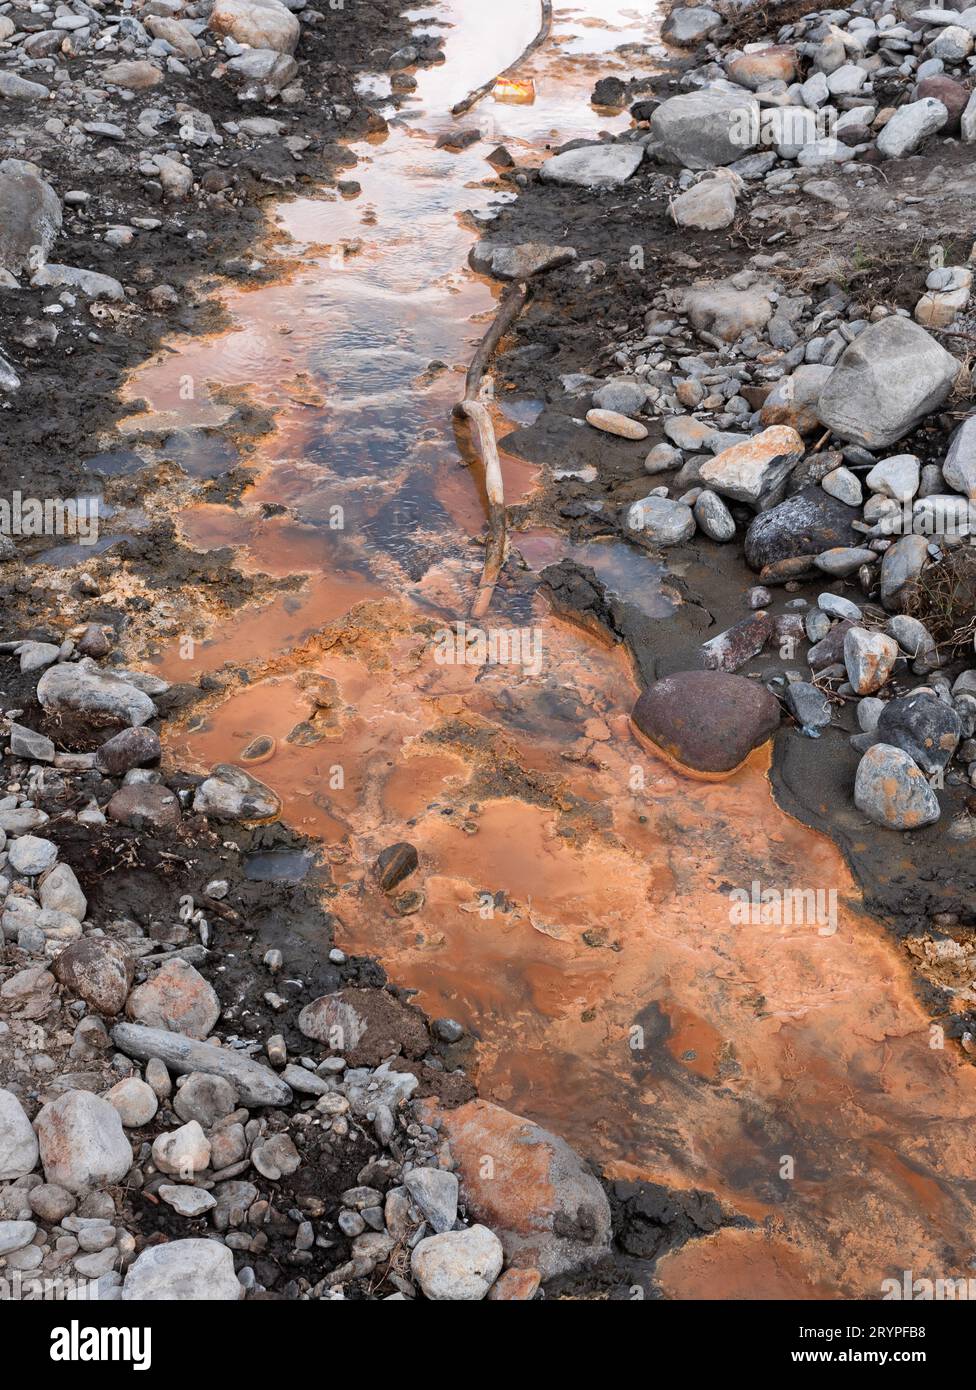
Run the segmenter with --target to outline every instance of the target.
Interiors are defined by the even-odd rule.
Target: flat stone
[[[39,268],[31,277],[31,285],[38,288],[65,287],[76,290],[92,299],[120,302],[125,298],[124,288],[119,280],[105,274],[77,267],[50,263]]]
[[[157,1190],[159,1197],[180,1215],[189,1218],[199,1217],[216,1206],[216,1199],[209,1191],[193,1186],[161,1184]]]
[[[637,169],[644,157],[644,146],[638,143],[603,143],[583,146],[551,157],[540,166],[539,174],[543,181],[594,189],[612,188],[624,183]]]
[[[701,467],[702,482],[715,492],[756,507],[780,485],[803,455],[804,447],[801,436],[788,426],[772,426],[745,442],[722,451]]]
[[[146,1248],[130,1267],[122,1287],[122,1301],[238,1301],[244,1292],[235,1273],[232,1251],[225,1245],[209,1239],[184,1239]]]
[[[763,650],[772,633],[772,621],[767,613],[760,611],[741,620],[730,628],[707,641],[699,649],[702,665],[708,670],[736,671]]]

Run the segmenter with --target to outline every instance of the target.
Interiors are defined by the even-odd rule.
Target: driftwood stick
[[[489,531],[482,576],[471,612],[472,618],[481,618],[488,610],[506,554],[506,513],[503,481],[496,439],[489,408],[482,398],[482,387],[487,366],[498,344],[524,307],[530,295],[525,285],[513,285],[505,292],[494,320],[482,340],[467,372],[464,398],[455,405],[453,413],[458,418],[466,418],[472,426],[483,463],[487,498]]]
[[[516,70],[526,58],[548,38],[551,29],[552,17],[552,0],[541,0],[541,17],[540,28],[536,36],[522,52],[517,59],[504,70],[474,90],[451,108],[451,115],[460,115],[468,111],[480,100],[492,90],[498,80],[506,78]]]

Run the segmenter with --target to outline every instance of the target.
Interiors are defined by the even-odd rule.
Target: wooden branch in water
[[[515,71],[527,57],[547,39],[551,30],[552,16],[552,0],[541,0],[541,26],[536,36],[513,63],[504,70],[470,93],[461,101],[451,108],[451,115],[459,115],[468,111],[480,100],[489,93],[498,81],[507,77]]]
[[[480,396],[485,373],[492,356],[502,337],[521,312],[530,297],[527,287],[520,284],[509,287],[502,299],[497,314],[479,346],[466,375],[465,397],[454,406],[454,416],[467,418],[473,428],[484,467],[488,512],[489,533],[482,576],[471,613],[472,618],[480,618],[487,612],[506,554],[506,513],[503,481],[496,439],[489,409]]]

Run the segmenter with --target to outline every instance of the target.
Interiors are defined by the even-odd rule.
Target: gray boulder
[[[926,774],[933,775],[945,767],[958,745],[961,734],[961,723],[958,713],[936,695],[924,690],[918,690],[909,695],[893,699],[886,704],[879,718],[876,730],[878,738],[883,742],[904,750]]]
[[[611,188],[622,184],[636,171],[644,156],[644,147],[637,143],[601,143],[581,147],[555,155],[542,165],[539,172],[543,181],[594,189]]]
[[[659,496],[650,496],[631,504],[626,515],[626,527],[633,537],[653,545],[670,546],[679,544],[691,538],[696,528],[695,518],[691,508],[683,503]]]
[[[892,159],[902,158],[916,151],[926,138],[942,129],[949,121],[949,112],[945,105],[934,97],[926,97],[899,107],[881,131],[876,141],[878,150],[885,158]]]
[[[855,806],[875,823],[883,827],[901,830],[919,829],[938,820],[940,815],[939,802],[927,779],[910,756],[902,749],[879,741],[866,751],[857,769],[854,793]]]
[[[688,7],[680,6],[671,10],[662,27],[661,36],[664,42],[674,47],[690,49],[695,48],[709,36],[722,26],[722,18],[716,11],[706,6]]]
[[[841,439],[872,449],[883,448],[899,440],[946,399],[960,369],[960,363],[918,324],[909,319],[894,315],[882,319],[862,332],[840,357],[819,398],[817,412],[824,425]]]
[[[142,725],[157,716],[156,707],[148,695],[115,673],[101,669],[90,659],[86,658],[77,663],[59,663],[45,671],[37,686],[37,697],[42,706],[50,712],[79,714],[95,724],[107,722],[129,725]]]
[[[966,497],[976,500],[976,417],[970,417],[962,422],[954,432],[950,440],[943,466],[943,476],[948,484]]]
[[[62,216],[60,201],[50,184],[45,181],[36,165],[25,161],[9,159],[0,162],[0,268],[17,276],[27,269],[37,269],[45,260],[61,228]]]
[[[18,1098],[10,1090],[0,1089],[0,1181],[8,1181],[20,1178],[33,1171],[38,1159],[38,1145],[36,1136],[29,1120]]]

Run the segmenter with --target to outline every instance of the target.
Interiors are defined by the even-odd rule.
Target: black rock
[[[879,718],[875,733],[877,740],[897,747],[908,753],[923,772],[931,775],[944,768],[958,745],[961,734],[961,721],[955,710],[932,693],[917,691],[910,695],[894,699],[887,703]]]
[[[745,538],[745,556],[749,565],[757,571],[768,565],[788,559],[815,555],[834,547],[856,545],[858,538],[851,524],[860,517],[858,511],[826,493],[821,487],[805,488],[767,511],[759,513],[750,525]]]
[[[384,891],[389,892],[417,869],[419,862],[417,849],[408,842],[399,842],[382,850],[377,859],[375,869],[377,878]]]
[[[99,771],[111,776],[122,776],[132,768],[145,766],[158,762],[161,754],[160,740],[156,732],[144,727],[132,727],[123,730],[109,739],[97,750],[95,764]]]

